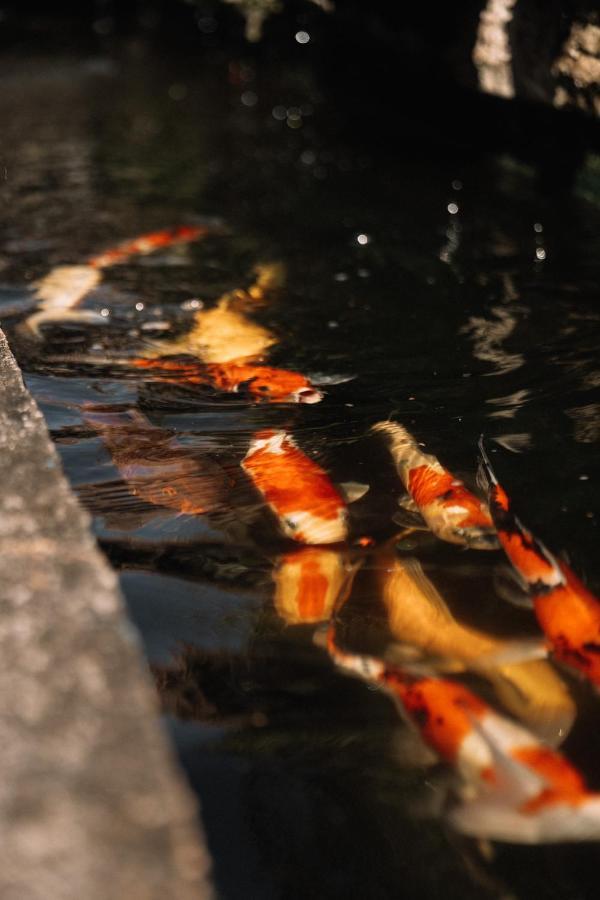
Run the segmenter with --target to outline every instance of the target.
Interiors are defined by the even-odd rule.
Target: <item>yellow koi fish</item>
[[[523,655],[523,643],[497,637],[456,620],[439,592],[425,574],[419,561],[411,557],[399,557],[387,550],[377,557],[376,576],[381,597],[386,608],[390,631],[398,641],[419,648],[423,654],[450,663],[449,668],[455,671],[468,670],[484,677],[490,682],[503,705],[549,742],[558,743],[566,737],[573,723],[576,712],[575,705],[562,679],[547,660],[537,659],[515,662],[509,660]]]

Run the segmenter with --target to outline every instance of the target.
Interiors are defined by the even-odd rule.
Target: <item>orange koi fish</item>
[[[500,638],[458,621],[416,558],[396,555],[386,550],[376,556],[375,576],[380,595],[386,608],[390,632],[400,642],[419,649],[436,664],[437,659],[446,671],[470,671],[488,679],[501,703],[513,714],[553,745],[563,740],[571,729],[576,713],[575,705],[563,681],[547,660],[539,659],[518,660],[519,655],[524,656],[524,642]]]
[[[82,410],[83,420],[97,432],[110,453],[114,464],[127,484],[131,493],[150,504],[169,508],[188,515],[199,515],[216,511],[222,507],[229,484],[223,469],[211,460],[203,459],[186,447],[181,446],[171,434],[153,425],[137,410],[122,412],[107,412],[88,407]]]
[[[165,357],[156,359],[136,358],[131,360],[131,365],[138,368],[148,369],[154,380],[182,384],[209,385],[217,390],[229,393],[245,392],[257,401],[273,403],[318,403],[323,397],[322,392],[312,385],[309,379],[297,372],[264,366],[229,363],[217,364],[204,364],[194,361],[180,361],[174,358]]]
[[[328,621],[336,605],[343,603],[350,591],[357,564],[350,564],[348,554],[311,546],[283,555],[279,560],[273,574],[275,585],[274,604],[278,613],[288,625],[307,624]]]
[[[435,456],[423,453],[416,441],[402,425],[388,421],[382,421],[372,426],[372,430],[385,436],[402,482],[427,525],[434,534],[442,540],[480,550],[497,549],[498,543],[491,517],[486,505],[440,464]]]
[[[242,466],[275,515],[284,534],[296,541],[307,544],[326,544],[344,541],[348,532],[346,503],[329,479],[326,472],[299,449],[289,434],[284,431],[262,430],[254,435]]]
[[[522,524],[512,511],[509,498],[497,480],[481,438],[479,444],[482,463],[482,474],[488,486],[490,508],[502,547],[515,570],[526,585],[533,601],[534,610],[539,624],[556,659],[581,672],[595,685],[600,686],[600,600],[592,594],[565,563],[559,560],[536,538]]]
[[[333,661],[341,668],[379,686],[394,699],[419,730],[425,742],[443,759],[456,767],[476,797],[466,800],[450,813],[450,822],[463,833],[479,838],[529,844],[600,839],[600,794],[590,792],[578,770],[563,756],[543,743],[526,729],[499,714],[462,684],[446,679],[414,677],[373,657],[349,653],[337,646],[334,627],[331,623],[327,636],[327,649]]]
[[[99,313],[88,310],[75,310],[76,305],[101,282],[101,270],[124,261],[134,255],[144,255],[171,245],[196,240],[208,234],[211,229],[207,226],[180,226],[174,228],[153,232],[125,242],[90,259],[87,264],[57,266],[35,284],[35,298],[39,301],[37,310],[23,322],[21,327],[32,335],[39,336],[39,326],[48,322],[76,320],[102,324],[107,321]]]

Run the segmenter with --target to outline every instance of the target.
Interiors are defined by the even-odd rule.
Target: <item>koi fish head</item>
[[[300,403],[313,404],[321,401],[323,397],[322,392],[315,388],[306,377],[299,373],[291,371],[261,366],[255,367],[243,367],[248,369],[244,379],[247,383],[247,390],[255,399],[273,403]]]
[[[498,541],[495,530],[485,527],[470,527],[466,528],[451,525],[448,529],[445,539],[453,543],[458,543],[471,549],[482,550],[493,550],[498,548]],[[442,529],[439,536],[442,537]]]

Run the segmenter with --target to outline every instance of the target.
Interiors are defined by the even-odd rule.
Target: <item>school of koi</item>
[[[418,729],[424,742],[457,771],[461,787],[447,819],[455,828],[468,836],[520,843],[600,840],[600,795],[589,791],[582,775],[555,747],[567,736],[576,716],[576,706],[561,675],[562,667],[586,679],[597,690],[600,685],[600,600],[521,523],[497,479],[481,438],[479,482],[485,499],[476,496],[432,455],[425,452],[402,424],[382,420],[372,425],[372,433],[385,442],[404,488],[415,527],[428,529],[437,539],[472,550],[503,550],[529,600],[543,636],[532,648],[458,623],[416,558],[396,553],[399,537],[379,548],[370,536],[350,540],[347,504],[368,490],[364,485],[334,486],[326,471],[305,453],[286,430],[264,429],[253,434],[240,466],[286,538],[300,545],[281,556],[273,572],[275,609],[288,624],[316,625],[315,637],[339,669],[381,689],[394,700],[403,716]],[[283,286],[283,268],[272,263],[256,267],[256,279],[249,288],[224,294],[212,309],[196,311],[190,331],[175,340],[152,341],[139,355],[113,361],[152,381],[208,386],[217,391],[241,393],[253,402],[318,403],[324,395],[306,375],[267,366],[265,356],[278,338],[248,315]],[[192,515],[210,515],[220,508],[229,477],[215,462],[200,463],[173,435],[151,424],[138,409],[114,411],[88,405],[81,410],[84,421],[100,435],[130,492],[147,502]],[[80,301],[100,283],[102,270],[135,256],[204,237],[211,229],[206,226],[183,226],[145,235],[108,250],[80,265],[58,267],[36,285],[36,310],[18,326],[33,340],[44,341],[40,325],[67,320],[101,322],[97,313],[76,309]],[[342,647],[338,635],[339,614],[351,592],[354,576],[369,553],[378,558],[378,588],[395,639],[419,652],[418,661],[398,665]],[[457,679],[465,671],[488,680],[499,703],[512,715],[501,714]]]

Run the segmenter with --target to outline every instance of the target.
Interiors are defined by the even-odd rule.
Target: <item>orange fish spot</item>
[[[423,679],[407,685],[397,674],[387,673],[384,677],[387,684],[400,698],[407,712],[419,727],[424,738],[439,754],[443,758],[449,761],[455,761],[465,738],[472,730],[472,718],[481,718],[488,710],[487,705],[466,688],[460,684],[440,679]]]
[[[483,503],[450,473],[446,471],[440,472],[427,465],[422,465],[414,468],[410,471],[408,481],[408,490],[416,503],[420,507],[426,507],[437,501],[442,502],[445,507],[464,507],[465,517],[460,521],[460,525],[464,527],[473,526],[493,529],[492,519]]]

